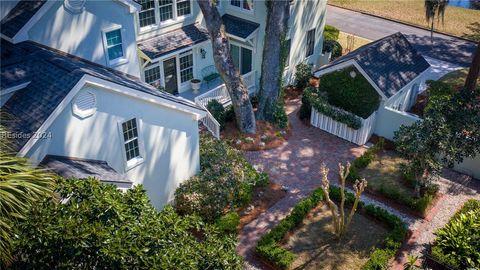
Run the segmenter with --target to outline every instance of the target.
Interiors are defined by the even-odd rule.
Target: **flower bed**
[[[464,206],[453,216],[445,227],[436,232],[437,237],[434,245],[432,248],[432,255],[436,261],[455,269],[476,269],[480,268],[480,201],[472,199],[466,202]]]
[[[275,267],[281,269],[288,269],[292,264],[295,259],[295,254],[281,247],[279,243],[286,235],[300,224],[307,215],[309,211],[318,205],[323,199],[323,192],[320,187],[308,197],[299,202],[288,216],[261,238],[257,244],[256,251],[262,258]],[[407,231],[406,226],[401,219],[376,206],[370,205],[364,205],[361,201],[358,208],[367,215],[377,220],[385,223],[391,229],[384,241],[382,248],[375,248],[372,252],[369,259],[362,269],[383,269],[387,266],[390,259],[395,253],[401,245]],[[335,200],[340,200],[340,188],[331,186],[330,189],[330,197]],[[346,205],[352,205],[354,200],[354,194],[346,192]]]
[[[378,163],[377,165],[383,169],[387,168],[387,162],[392,163],[395,167],[391,170],[385,170],[387,175],[375,175],[375,179],[380,179],[381,184],[377,185],[373,178],[366,177],[369,182],[369,186],[367,188],[367,192],[380,194],[387,198],[399,203],[418,213],[419,215],[424,216],[427,209],[437,195],[438,190],[438,186],[434,185],[433,184],[426,189],[424,196],[417,197],[412,194],[414,192],[413,187],[415,185],[413,177],[401,171],[401,164],[395,164],[395,160],[391,161],[392,157],[386,154],[383,157],[378,155],[383,148],[384,141],[381,138],[376,144],[368,149],[364,154],[353,161],[347,181],[354,182],[356,180],[362,178],[366,175],[367,167],[373,163],[374,161]],[[391,179],[393,175],[394,179],[395,185],[386,180],[387,178]],[[410,192],[405,192],[406,189]],[[394,156],[393,152],[390,154]],[[382,157],[384,159],[382,164]]]

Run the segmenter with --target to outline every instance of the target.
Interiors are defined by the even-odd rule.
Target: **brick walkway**
[[[351,161],[362,154],[365,149],[315,128],[306,126],[301,122],[296,114],[301,103],[299,99],[287,102],[286,109],[292,129],[292,135],[286,143],[278,148],[265,151],[249,152],[243,153],[246,157],[256,168],[269,174],[272,181],[285,186],[289,188],[287,196],[242,229],[239,238],[239,244],[237,250],[241,256],[246,257],[247,268],[253,269],[258,268],[265,269],[253,256],[253,250],[258,239],[288,214],[296,203],[309,194],[316,188],[320,186],[321,175],[319,169],[320,165],[323,161],[330,169],[330,181],[337,181],[338,162]]]
[[[320,177],[319,166],[323,161],[330,169],[329,179],[335,184],[337,180],[338,162],[351,161],[362,154],[366,149],[353,144],[315,128],[305,126],[298,118],[297,114],[301,101],[295,100],[286,103],[286,109],[293,132],[288,141],[278,148],[266,151],[244,152],[245,157],[258,169],[268,173],[272,181],[285,186],[289,188],[288,195],[242,229],[239,236],[238,253],[246,258],[245,269],[268,269],[268,266],[262,264],[254,255],[254,247],[259,238],[286,216],[297,202],[308,195],[316,188],[320,186]],[[439,228],[443,227],[456,210],[469,198],[475,198],[480,199],[480,183],[460,174],[450,171],[446,171],[445,177],[452,180],[442,179],[439,183],[441,188],[440,190],[444,195],[430,215],[425,219],[416,218],[409,216],[370,198],[364,194],[363,198],[366,202],[376,204],[400,216],[408,225],[413,234],[393,262],[391,269],[401,269],[407,254],[421,255],[427,245],[434,240],[434,232]]]

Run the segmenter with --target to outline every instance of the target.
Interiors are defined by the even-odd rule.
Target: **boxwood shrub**
[[[324,198],[322,189],[318,188],[308,197],[299,202],[293,209],[291,213],[276,226],[273,228],[258,241],[256,248],[256,252],[269,263],[280,269],[287,269],[291,266],[295,259],[295,254],[283,248],[278,244],[285,236],[290,231],[300,224],[311,209],[318,205]],[[389,213],[383,209],[373,205],[366,205],[360,201],[358,208],[363,210],[366,214],[388,225],[391,230],[385,239],[381,248],[375,248],[371,254],[369,261],[361,268],[366,270],[375,269],[386,269],[389,260],[396,252],[401,245],[407,231],[405,223],[398,217]],[[340,200],[340,188],[335,186],[331,186],[329,191],[330,197],[334,200]],[[355,199],[353,193],[346,192],[346,206],[352,205]]]

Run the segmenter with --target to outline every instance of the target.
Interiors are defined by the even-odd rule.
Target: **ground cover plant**
[[[293,252],[282,247],[281,243],[287,235],[300,225],[311,210],[319,205],[324,200],[324,194],[322,188],[318,188],[309,196],[298,203],[287,217],[280,222],[259,240],[256,247],[256,252],[265,260],[270,264],[279,269],[289,269],[297,257]],[[407,231],[405,223],[399,218],[376,206],[370,205],[366,205],[360,201],[358,206],[361,212],[387,226],[389,230],[379,247],[374,248],[371,252],[369,258],[362,268],[367,270],[372,269],[384,269],[388,266],[388,262],[401,245]],[[332,199],[337,201],[341,200],[341,189],[332,185],[329,190],[329,194]],[[348,208],[352,206],[355,200],[355,195],[347,192],[345,204]]]
[[[381,138],[375,145],[371,147],[361,156],[352,162],[351,172],[347,179],[351,182],[359,179],[364,178],[368,181],[367,192],[382,195],[413,210],[419,214],[424,215],[426,210],[435,197],[438,191],[438,186],[432,183],[421,188],[421,193],[416,187],[420,189],[415,180],[405,169],[407,161],[401,158],[398,154],[393,151],[388,151],[383,149],[384,142]]]
[[[236,208],[247,204],[251,199],[253,195],[253,190],[255,186],[266,186],[269,181],[267,173],[258,173],[243,157],[240,152],[223,141],[214,138],[208,135],[201,135],[200,142],[200,160],[201,172],[195,176],[181,184],[175,193],[175,207],[178,212],[182,214],[188,214],[197,213],[203,218],[208,221],[213,221],[229,211],[233,211]]]
[[[424,1],[397,0],[389,1],[373,1],[351,0],[333,0],[328,2],[331,4],[388,18],[420,26],[426,28],[430,27],[425,17]],[[444,18],[445,24],[442,24],[442,20],[435,20],[435,30],[441,32],[447,33],[462,37],[478,38],[478,34],[475,35],[478,30],[478,19],[480,16],[480,10],[475,10],[462,8],[451,6],[447,6],[445,12]]]
[[[65,180],[59,179],[56,192],[59,197],[51,197],[36,205],[30,212],[27,219],[18,224],[18,235],[15,241],[15,258],[14,269],[240,269],[242,260],[235,252],[236,241],[234,236],[222,233],[215,225],[207,224],[199,217],[195,215],[179,216],[169,204],[161,211],[156,210],[150,203],[147,195],[140,185],[124,192],[119,190],[113,185],[102,184],[96,179],[90,178],[83,180],[71,179]]]
[[[464,206],[451,218],[447,225],[436,232],[437,237],[434,245],[432,248],[432,256],[438,261],[451,267],[458,269],[480,268],[480,253],[478,252],[480,249],[480,201],[472,199],[466,202]]]

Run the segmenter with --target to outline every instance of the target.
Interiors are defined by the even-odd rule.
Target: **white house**
[[[183,181],[199,172],[199,141],[198,120],[205,116],[206,111],[189,101],[160,91],[134,77],[29,41],[14,44],[2,39],[1,46],[1,123],[9,132],[2,135],[10,139],[18,156],[29,158],[33,164],[40,164],[48,167],[64,177],[74,176],[80,178],[94,176],[105,182],[116,184],[119,188],[128,188],[132,185],[143,184],[153,204],[159,208],[173,199],[175,188]]]
[[[320,128],[357,144],[362,145],[367,142],[372,132],[388,139],[393,139],[394,133],[401,125],[408,125],[421,119],[415,115],[407,112],[415,103],[418,93],[425,88],[425,83],[430,65],[413,47],[401,33],[396,33],[368,44],[338,59],[314,72],[315,76],[320,77],[331,72],[354,66],[359,72],[358,76],[363,76],[377,92],[381,100],[378,109],[366,119],[361,119],[362,127],[356,131],[327,117],[317,114],[312,117],[312,125]]]

